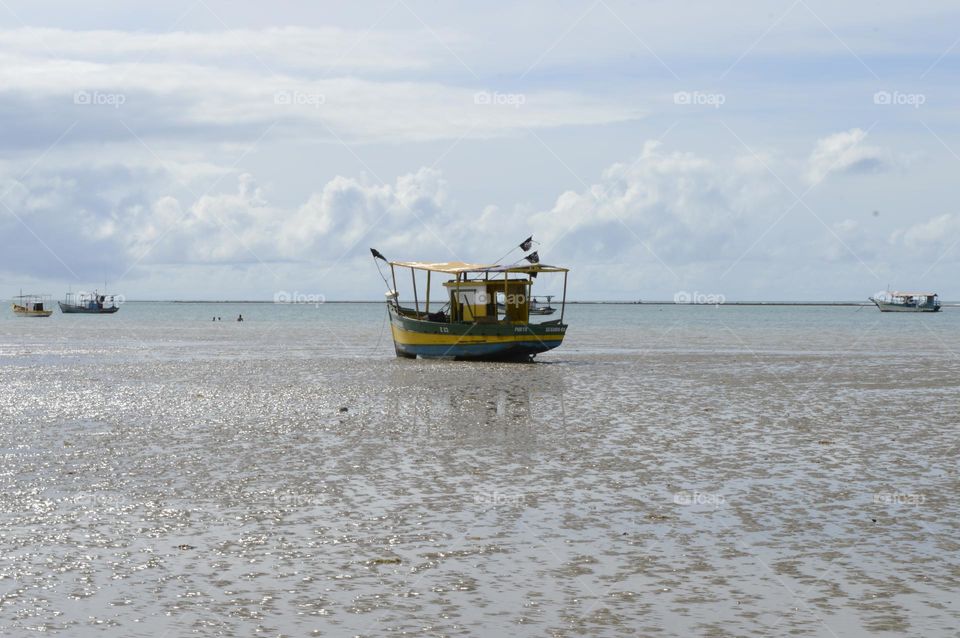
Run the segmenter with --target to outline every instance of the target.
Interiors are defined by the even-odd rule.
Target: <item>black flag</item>
[[[528,251],[533,245],[533,239],[531,235],[518,246],[524,251]]]
[[[525,259],[531,263],[531,264],[535,264],[539,263],[539,258],[538,251],[534,251],[534,252],[526,256]]]
[[[386,259],[380,252],[373,248],[369,248],[372,254],[375,259],[380,259],[384,261],[388,261]]]

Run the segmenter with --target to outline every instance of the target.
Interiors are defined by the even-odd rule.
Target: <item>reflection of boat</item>
[[[869,298],[882,312],[936,312],[940,310],[941,305],[937,294],[930,292],[906,292],[888,291]]]
[[[537,263],[510,266],[471,264],[460,262],[431,263],[415,262],[387,262],[391,267],[394,288],[387,293],[387,303],[396,352],[399,357],[440,357],[483,360],[528,360],[537,354],[560,346],[567,327],[563,322],[567,269]],[[564,291],[560,319],[531,324],[530,290],[538,274],[563,273]],[[402,307],[397,290],[396,268],[405,268],[411,271],[413,290],[413,307]],[[433,273],[452,276],[442,284],[446,289],[446,299],[440,311],[430,312],[430,281]],[[426,272],[426,300],[422,308],[417,293],[417,271]]]
[[[58,303],[62,312],[68,314],[75,313],[98,314],[109,314],[117,312],[119,309],[114,300],[114,295],[100,294],[96,291],[92,293],[85,292],[73,293],[67,293],[64,301]]]
[[[52,314],[52,310],[48,309],[50,295],[43,295],[22,294],[14,298],[13,311],[16,316],[25,317],[48,317]]]

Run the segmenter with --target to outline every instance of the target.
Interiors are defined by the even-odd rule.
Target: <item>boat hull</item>
[[[61,312],[65,314],[111,314],[116,312],[120,309],[118,306],[114,306],[105,308],[92,308],[81,306],[70,305],[63,302],[58,302]]]
[[[448,358],[460,360],[528,360],[536,355],[557,347],[562,343],[567,326],[558,322],[551,322],[547,324],[518,324],[497,322],[487,323],[453,323],[423,320],[401,315],[393,305],[389,306],[391,326],[396,353],[400,357]]]
[[[942,306],[936,305],[926,305],[908,306],[880,301],[875,299],[871,299],[881,312],[907,312],[911,313],[922,312],[938,312]]]
[[[48,317],[52,315],[53,310],[32,310],[17,304],[13,304],[13,311],[16,316],[21,317]]]

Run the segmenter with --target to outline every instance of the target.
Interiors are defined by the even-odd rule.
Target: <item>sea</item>
[[[55,315],[45,320],[0,315],[0,636],[121,636],[957,636],[960,615],[960,307],[933,314],[884,314],[869,306],[568,305],[564,345],[525,364],[396,359],[383,304],[166,303],[129,301],[113,316]]]

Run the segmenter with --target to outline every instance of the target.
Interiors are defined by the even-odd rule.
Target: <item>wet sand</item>
[[[51,328],[4,325],[0,362],[0,634],[19,636],[43,631],[66,636],[301,635],[760,636],[955,635],[960,622],[960,509],[957,504],[960,407],[960,340],[941,324],[907,327],[877,316],[817,320],[808,328],[769,319],[766,309],[727,310],[754,315],[676,315],[642,325],[587,314],[579,322],[595,330],[570,333],[567,344],[532,365],[397,360],[379,338],[380,318],[358,325],[259,322],[254,311],[242,327],[119,324],[107,340],[94,324],[73,324],[68,338]],[[903,356],[865,345],[893,338],[908,339]],[[96,361],[105,347],[109,366]]]

